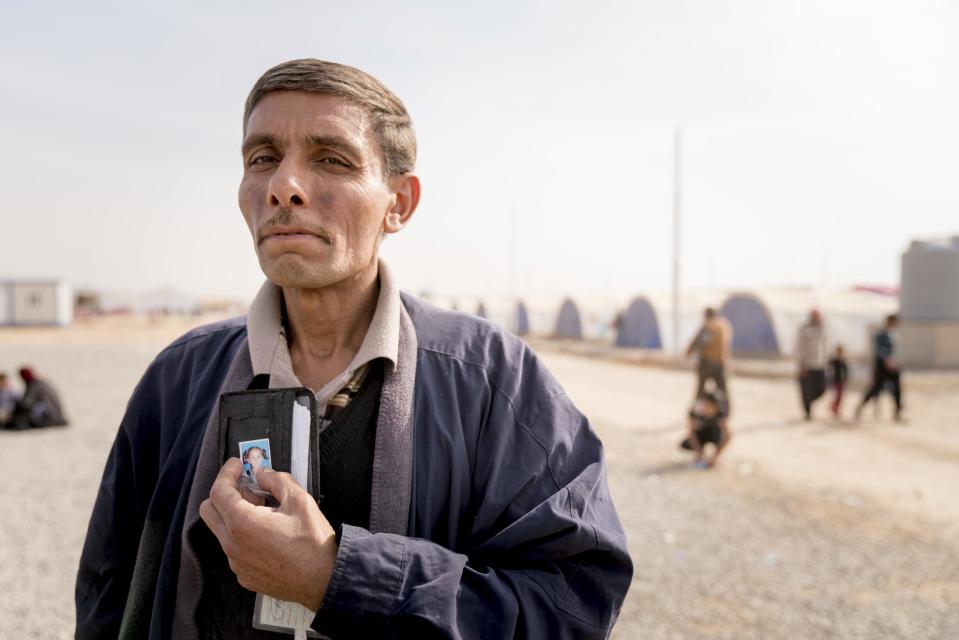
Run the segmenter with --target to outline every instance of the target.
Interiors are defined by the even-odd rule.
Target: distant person
[[[805,420],[810,420],[813,403],[826,392],[826,369],[828,356],[826,335],[820,312],[814,308],[810,313],[808,321],[800,328],[797,343],[797,358],[799,370],[798,377]]]
[[[698,379],[695,397],[699,397],[703,392],[707,381],[712,380],[724,397],[728,398],[725,366],[731,351],[732,329],[728,321],[716,313],[712,307],[705,309],[703,325],[687,349],[687,357],[698,354]]]
[[[0,428],[4,428],[11,420],[15,409],[19,400],[20,396],[12,387],[9,379],[6,373],[0,372]]]
[[[687,438],[682,442],[680,446],[695,453],[694,465],[705,468],[712,468],[716,465],[718,457],[728,444],[731,438],[728,422],[728,413],[724,407],[724,403],[716,393],[703,391],[697,398],[689,413]],[[704,460],[705,454],[705,446],[710,443],[715,447],[711,456]]]
[[[834,391],[834,399],[830,406],[831,412],[835,417],[839,417],[845,384],[848,378],[848,366],[845,358],[843,345],[837,345],[833,356],[829,362],[829,366],[831,377],[831,381]]]
[[[18,429],[35,428],[51,426],[65,426],[67,422],[59,396],[51,384],[37,376],[29,366],[20,369],[19,374],[25,385],[23,394],[15,409],[10,426]]]
[[[877,334],[874,340],[875,361],[872,385],[857,408],[855,416],[857,420],[861,417],[864,406],[870,401],[877,400],[882,391],[888,386],[893,396],[895,403],[895,420],[900,420],[902,409],[900,370],[895,359],[895,340],[894,331],[898,323],[898,315],[892,314],[887,317],[884,328]]]
[[[618,337],[622,330],[625,322],[625,313],[622,311],[617,311],[612,321],[612,328],[615,334],[615,337]]]

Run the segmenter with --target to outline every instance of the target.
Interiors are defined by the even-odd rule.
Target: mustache
[[[316,235],[330,244],[332,236],[323,226],[304,219],[296,214],[290,209],[284,209],[257,227],[256,234],[256,240],[258,245],[271,234],[272,230],[278,227],[294,227],[302,229],[307,232]]]

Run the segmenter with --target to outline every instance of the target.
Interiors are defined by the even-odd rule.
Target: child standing
[[[848,367],[844,357],[844,349],[842,345],[837,345],[833,356],[829,362],[832,382],[835,394],[834,399],[831,405],[831,411],[835,417],[839,417],[844,388],[848,375]]]

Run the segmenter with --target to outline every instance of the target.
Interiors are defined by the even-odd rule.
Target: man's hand
[[[200,515],[219,541],[241,586],[282,600],[299,602],[314,612],[319,609],[331,577],[337,551],[335,532],[309,493],[298,485],[289,474],[265,469],[256,474],[260,487],[270,492],[280,504],[278,508],[256,506],[245,500],[236,487],[243,465],[238,458],[231,458],[223,465],[212,487],[209,498],[200,505]]]

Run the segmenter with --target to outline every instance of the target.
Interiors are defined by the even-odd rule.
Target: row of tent
[[[798,330],[814,308],[821,312],[832,345],[842,344],[850,355],[868,355],[870,348],[870,337],[886,316],[897,311],[898,298],[885,292],[857,289],[825,293],[806,289],[789,289],[748,292],[705,292],[685,294],[679,301],[679,346],[683,350],[698,332],[705,307],[712,307],[729,320],[733,330],[733,353],[741,357],[785,357],[793,354]],[[431,299],[435,305],[471,313],[495,322],[517,334],[577,340],[601,341],[627,348],[671,351],[673,343],[673,305],[671,295],[639,295],[629,300],[610,298],[523,298],[518,300],[492,299]]]

